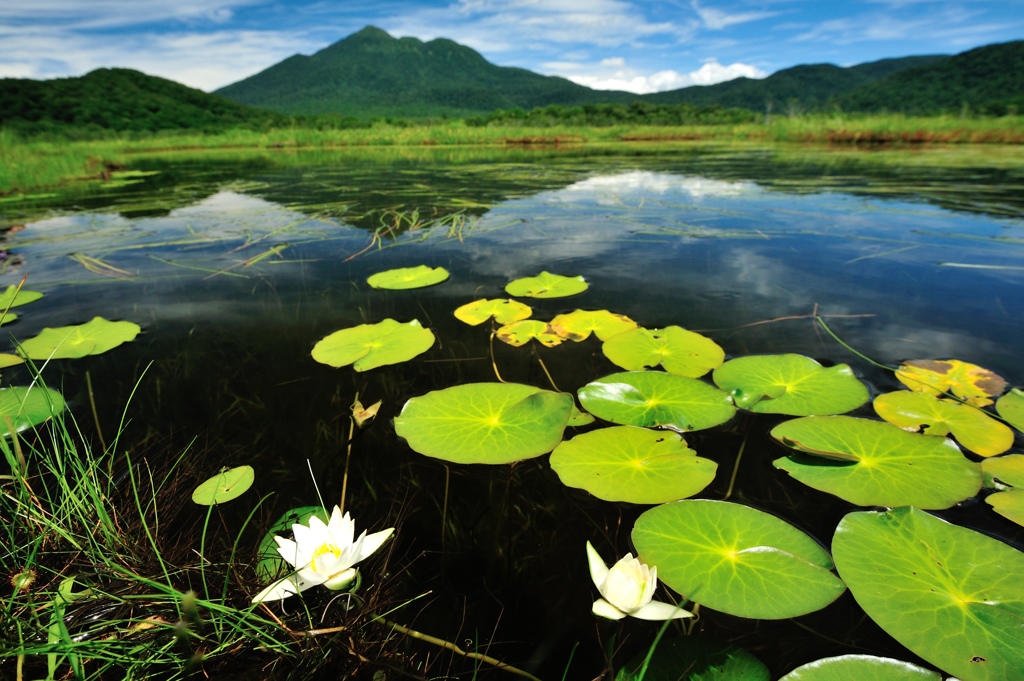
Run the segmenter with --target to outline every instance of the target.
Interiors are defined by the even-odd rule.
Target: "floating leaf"
[[[124,343],[134,340],[141,330],[138,324],[126,321],[111,322],[98,316],[82,325],[53,328],[44,328],[39,335],[20,343],[20,349],[29,359],[38,360],[79,358],[90,355],[97,355],[108,351]]]
[[[535,339],[546,347],[553,347],[561,344],[563,338],[555,333],[547,322],[526,319],[502,326],[495,333],[496,337],[508,344],[517,347],[522,346],[530,340]]]
[[[1024,615],[1024,553],[986,535],[945,522],[918,509],[905,507],[883,512],[858,512],[847,514],[839,524],[832,545],[837,568],[860,606],[880,627],[921,658],[964,681],[1024,679],[1024,648],[1021,644]]]
[[[267,583],[282,577],[293,569],[280,555],[277,549],[278,545],[274,538],[278,533],[287,532],[291,530],[292,525],[299,524],[308,525],[309,518],[315,516],[325,523],[329,523],[329,515],[321,505],[299,507],[288,510],[270,527],[260,542],[257,555],[258,561],[255,570],[257,578],[261,583]]]
[[[252,484],[254,480],[254,469],[250,466],[244,465],[233,468],[226,468],[201,484],[192,492],[192,499],[196,504],[209,506],[230,501],[242,495]]]
[[[996,493],[986,496],[986,501],[996,512],[1019,525],[1024,526],[1024,489],[1015,489]]]
[[[758,413],[788,414],[797,416],[841,414],[852,410],[868,402],[869,396],[864,385],[847,365],[841,364],[826,368],[811,358],[795,354],[745,356],[731,360],[714,371],[713,380],[721,388],[731,393],[737,406]]]
[[[843,656],[822,659],[800,666],[778,681],[941,681],[943,675],[913,664],[893,659],[864,655],[845,655]]]
[[[664,426],[679,431],[701,430],[725,423],[735,414],[735,408],[728,394],[696,379],[655,371],[639,371],[612,374],[585,385],[578,392],[582,406],[597,417],[617,424],[650,427]]]
[[[861,506],[896,506],[909,505],[930,509],[947,508],[978,493],[982,482],[980,466],[966,459],[952,440],[907,432],[885,422],[844,416],[811,416],[785,422],[775,427],[770,434],[787,446],[815,456],[789,456],[774,461],[774,465],[810,487],[829,493]]]
[[[992,404],[992,398],[1001,395],[1008,385],[1001,377],[989,370],[976,365],[953,359],[948,360],[912,360],[904,362],[896,371],[896,377],[912,390],[936,396],[949,392],[972,405],[980,407]]]
[[[43,423],[64,410],[65,402],[61,394],[55,390],[40,386],[14,387],[0,389],[0,437],[11,437],[11,427],[16,433]]]
[[[509,295],[519,297],[546,298],[555,298],[572,296],[587,290],[588,285],[582,276],[569,277],[542,271],[538,276],[517,279],[506,285],[505,290]]]
[[[633,426],[620,426],[591,431],[560,443],[551,454],[550,465],[565,485],[586,490],[600,499],[645,504],[656,504],[690,497],[704,489],[714,479],[717,467],[715,462],[698,456],[676,432],[650,430]]]
[[[448,279],[449,275],[448,271],[442,267],[431,268],[425,265],[420,265],[415,267],[405,268],[399,268],[373,274],[366,280],[371,287],[378,289],[399,290],[422,288],[440,283]]]
[[[996,409],[999,415],[1019,431],[1024,432],[1024,391],[1014,388],[1009,392],[1002,396],[996,403]]]
[[[0,312],[12,308],[18,307],[35,301],[43,297],[43,293],[23,289],[19,291],[17,285],[10,285],[6,289],[0,296]]]
[[[352,417],[357,427],[362,427],[368,421],[376,416],[382,404],[382,399],[368,407],[364,407],[359,399],[357,394],[356,398],[351,406]]]
[[[528,318],[532,313],[532,309],[523,303],[509,299],[485,299],[475,301],[461,306],[455,310],[454,316],[461,321],[473,326],[478,325],[491,318],[500,324],[507,324]]]
[[[376,324],[365,324],[337,331],[318,341],[311,352],[314,360],[337,368],[351,364],[356,371],[365,371],[381,366],[405,362],[423,353],[433,345],[435,338],[431,330],[423,328],[416,319],[404,324],[388,318]]]
[[[670,373],[695,378],[702,376],[723,362],[725,352],[715,342],[701,335],[677,326],[670,326],[663,329],[652,329],[636,328],[614,336],[603,344],[602,351],[608,359],[618,366],[631,371],[636,371],[661,365]]]
[[[657,567],[659,579],[688,599],[713,609],[737,616],[764,619],[786,619],[819,610],[835,600],[846,588],[830,570],[832,564],[828,555],[814,539],[777,517],[744,505],[712,500],[685,500],[655,507],[643,513],[637,520],[632,532],[632,539],[643,562]]]
[[[5,313],[2,312],[3,308],[0,308],[0,326],[14,321],[19,317],[16,313],[9,312]]]
[[[568,424],[569,426],[578,427],[588,425],[594,422],[595,420],[594,416],[585,411],[581,411],[574,402]]]
[[[0,369],[18,365],[24,362],[23,358],[19,357],[19,356],[7,353],[0,353]]]
[[[395,422],[396,433],[407,440],[413,450],[428,456],[458,463],[480,463],[501,464],[539,456],[551,451],[560,441],[573,406],[572,396],[514,383],[473,383],[431,392],[407,401]]]
[[[604,341],[616,335],[637,327],[637,323],[624,315],[612,313],[606,310],[588,311],[578,309],[573,312],[557,315],[550,323],[552,328],[559,336],[579,343],[589,337],[592,333]]]
[[[642,681],[770,681],[771,676],[767,667],[749,652],[733,644],[701,635],[693,635],[670,639],[664,638],[657,642]],[[640,681],[640,671],[647,656],[646,650],[628,662],[616,673],[615,681]]]
[[[901,390],[877,396],[873,403],[876,412],[886,421],[903,429],[913,432],[920,430],[926,435],[944,436],[952,432],[961,446],[981,456],[988,457],[1004,452],[1012,446],[1014,439],[1013,430],[974,406],[949,399],[941,399],[925,393]]]
[[[1002,486],[1019,487],[1024,488],[1024,456],[1019,453],[1000,457],[987,459],[981,462],[981,466],[986,486],[998,488]]]

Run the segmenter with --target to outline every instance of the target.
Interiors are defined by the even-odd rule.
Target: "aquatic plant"
[[[629,616],[647,620],[665,620],[692,617],[692,613],[669,603],[651,600],[657,587],[657,568],[648,566],[628,553],[609,568],[588,540],[586,547],[591,577],[602,597],[595,601],[592,609],[595,615],[614,620]]]

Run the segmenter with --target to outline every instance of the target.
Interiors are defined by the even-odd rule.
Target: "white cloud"
[[[774,16],[778,13],[765,11],[730,14],[718,9],[701,6],[696,0],[692,0],[691,5],[700,17],[705,27],[715,30],[720,30],[736,24],[740,24]]]
[[[601,60],[596,66],[569,62],[550,62],[543,65],[547,73],[563,76],[579,84],[601,90],[623,90],[640,94],[659,92],[697,85],[709,85],[743,77],[759,79],[768,75],[765,71],[753,65],[741,63],[722,65],[715,58],[707,59],[699,69],[685,73],[672,70],[663,70],[645,74],[634,68],[628,67],[624,59],[618,57]]]

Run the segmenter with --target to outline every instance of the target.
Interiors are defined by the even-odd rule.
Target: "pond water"
[[[628,533],[645,506],[605,502],[561,484],[545,456],[509,466],[447,464],[415,453],[394,431],[393,420],[408,399],[442,388],[496,378],[569,392],[616,370],[596,341],[513,347],[491,340],[488,325],[470,327],[452,317],[455,308],[478,298],[505,298],[505,283],[544,271],[586,278],[590,289],[574,297],[529,301],[538,320],[580,308],[621,313],[650,329],[678,325],[713,338],[730,357],[792,351],[828,364],[849,363],[874,394],[900,387],[891,372],[874,366],[836,342],[811,318],[816,312],[850,348],[887,366],[912,358],[958,358],[992,369],[1013,385],[1024,385],[1024,151],[1009,149],[860,152],[684,144],[567,149],[461,150],[364,150],[278,154],[229,152],[139,157],[132,169],[156,172],[96,186],[41,204],[3,203],[0,225],[24,224],[6,233],[3,287],[27,277],[26,288],[47,294],[4,329],[18,339],[99,316],[137,322],[144,330],[136,341],[94,358],[50,362],[43,378],[63,391],[82,430],[95,438],[87,385],[97,397],[98,423],[108,440],[126,416],[122,446],[170,459],[187,446],[200,480],[221,466],[254,465],[266,521],[293,507],[317,503],[309,468],[328,500],[338,497],[345,465],[349,406],[357,394],[364,404],[384,401],[377,419],[353,440],[346,502],[360,529],[398,528],[385,561],[370,561],[364,581],[386,583],[394,620],[548,678],[595,678],[612,650],[619,665],[650,644],[658,623],[598,620],[589,612],[595,596],[583,548],[588,540],[609,560],[632,550]],[[746,443],[730,499],[778,515],[829,547],[836,523],[856,506],[803,485],[771,465],[785,450],[767,432],[786,417],[743,414],[722,426],[685,436],[691,447],[720,465],[714,482],[697,496],[717,500],[726,496],[741,444]],[[784,621],[747,620],[704,609],[694,630],[737,644],[767,663],[775,678],[812,659],[849,653],[879,654],[924,664],[866,617],[848,593],[822,611]],[[414,360],[361,373],[319,365],[309,356],[314,343],[333,331],[390,317],[403,322],[417,318],[439,341]],[[374,272],[422,264],[446,267],[452,277],[438,286],[410,291],[373,290],[365,281]],[[936,515],[1023,546],[1023,530],[975,499]],[[471,673],[472,662],[431,650],[429,676]],[[28,381],[25,368],[4,369],[6,386]]]

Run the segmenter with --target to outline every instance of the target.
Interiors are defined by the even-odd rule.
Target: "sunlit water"
[[[44,328],[103,318],[137,321],[145,332],[133,343],[101,356],[46,365],[43,378],[63,390],[84,430],[92,432],[86,374],[98,399],[99,422],[108,440],[126,414],[125,447],[193,446],[203,471],[250,462],[257,469],[256,495],[272,493],[265,515],[316,502],[309,467],[330,500],[340,492],[350,402],[384,400],[378,420],[354,441],[347,502],[360,528],[398,527],[384,573],[367,573],[367,580],[388,580],[395,604],[431,593],[395,612],[394,619],[550,678],[593,678],[602,670],[607,646],[644,650],[657,625],[597,622],[589,610],[596,593],[587,575],[584,542],[629,552],[629,530],[643,507],[603,502],[561,485],[544,457],[509,467],[443,465],[409,450],[390,424],[408,398],[455,384],[502,379],[540,386],[570,391],[618,369],[603,357],[596,339],[549,348],[490,343],[488,327],[467,327],[452,316],[453,309],[473,299],[503,297],[507,281],[545,271],[586,277],[591,289],[573,298],[530,301],[539,320],[579,308],[612,310],[650,329],[675,324],[707,334],[731,356],[795,351],[828,363],[848,362],[876,392],[898,387],[892,375],[846,350],[809,317],[816,312],[850,348],[885,365],[912,358],[958,358],[990,368],[1015,385],[1024,384],[1021,344],[1024,316],[1024,157],[1003,151],[996,164],[979,155],[886,157],[752,149],[680,148],[494,152],[386,151],[289,157],[225,155],[141,159],[137,167],[161,171],[136,184],[86,190],[48,206],[5,203],[2,226],[24,221],[25,230],[7,233],[4,287],[28,275],[26,287],[47,294],[4,330],[25,340]],[[745,415],[717,429],[686,436],[693,449],[719,463],[718,478],[700,497],[723,498],[743,438],[748,442],[731,499],[777,514],[828,545],[838,519],[855,507],[797,483],[770,465],[783,451],[766,433],[780,418]],[[779,674],[827,655],[864,652],[916,659],[866,619],[847,594],[825,610],[786,622],[756,622],[704,611],[697,628],[747,648]],[[362,373],[319,365],[309,357],[313,343],[334,330],[386,318],[418,320],[439,338],[432,350],[410,362]],[[452,278],[439,286],[413,291],[375,291],[364,282],[372,272],[421,264],[447,267]],[[974,500],[940,515],[1021,545],[1022,530]],[[7,386],[28,380],[24,368],[3,371]]]

